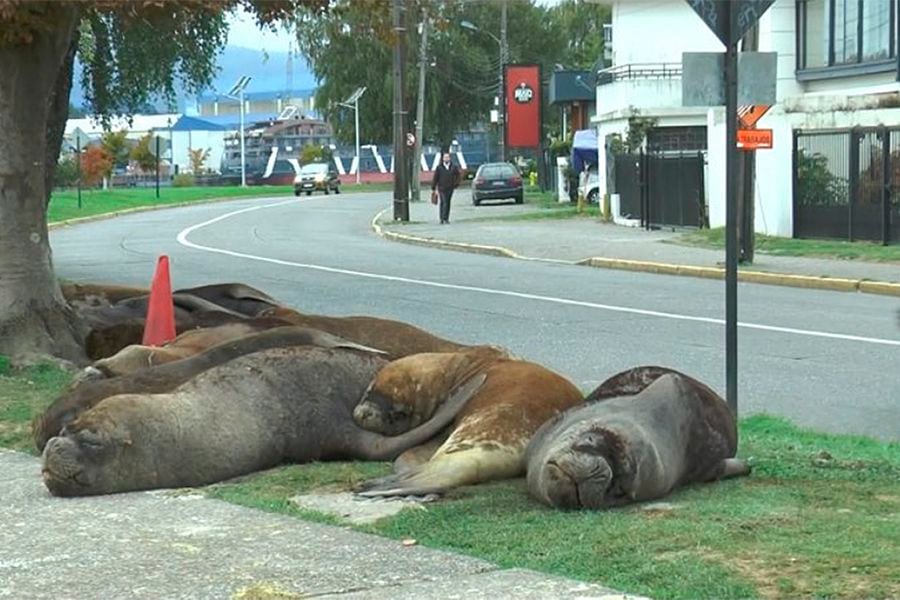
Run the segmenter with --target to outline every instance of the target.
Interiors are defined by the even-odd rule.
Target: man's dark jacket
[[[458,186],[460,177],[460,171],[457,165],[451,163],[449,169],[444,166],[442,161],[435,170],[432,183],[432,190],[437,189],[441,191],[451,191]]]

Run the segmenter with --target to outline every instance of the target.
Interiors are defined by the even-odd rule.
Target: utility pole
[[[405,108],[404,95],[405,87],[404,83],[406,46],[405,41],[406,35],[405,0],[393,0],[392,18],[394,35],[393,58],[393,126],[394,175],[393,220],[409,221],[409,190],[406,174],[407,170],[405,128],[407,112]]]
[[[429,22],[427,10],[423,9],[422,15],[420,43],[418,93],[417,99],[415,140],[411,174],[412,179],[413,201],[421,201],[421,187],[420,183],[421,171],[421,161],[423,137],[424,103],[428,49],[428,36]]]
[[[506,102],[504,81],[505,70],[505,66],[508,60],[507,29],[507,0],[501,0],[500,46],[499,85],[498,98],[499,96],[498,115],[498,155],[501,162],[506,160],[505,143],[505,118],[506,120],[505,107]]]
[[[754,261],[755,235],[755,161],[756,152],[741,152],[738,171],[739,187],[740,192],[737,198],[739,203],[737,224],[739,252],[738,257],[739,262],[749,264]],[[757,51],[759,40],[759,27],[757,23],[747,31],[740,46],[742,51]]]

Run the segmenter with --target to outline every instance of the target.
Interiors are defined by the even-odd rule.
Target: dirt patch
[[[293,592],[287,591],[275,584],[264,582],[260,582],[247,587],[240,590],[232,596],[232,600],[301,600],[305,596]]]

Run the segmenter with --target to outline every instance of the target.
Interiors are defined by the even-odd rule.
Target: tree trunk
[[[54,186],[55,175],[69,113],[69,100],[73,80],[74,62],[80,37],[79,30],[76,25],[73,31],[69,47],[62,66],[57,74],[54,90],[50,100],[47,134],[45,186],[46,202],[49,206],[51,194]]]
[[[62,296],[53,268],[47,228],[47,189],[48,129],[52,121],[50,113],[54,108],[57,87],[78,19],[78,8],[60,4],[53,16],[52,27],[45,31],[36,31],[32,43],[25,45],[0,47],[0,130],[3,134],[0,138],[0,353],[18,359],[40,354],[48,354],[78,362],[84,361],[81,324]]]

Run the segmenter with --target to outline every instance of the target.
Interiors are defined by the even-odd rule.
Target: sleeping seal
[[[351,411],[373,376],[386,362],[381,356],[355,350],[296,347],[267,350],[244,356],[206,371],[169,394],[128,394],[107,398],[69,424],[57,437],[50,438],[43,452],[43,481],[53,496],[82,496],[161,488],[200,486],[290,462],[341,459],[389,460],[412,445],[425,441],[450,422],[461,407],[483,382],[475,377],[464,383],[428,423],[393,439],[361,429],[353,423]]]
[[[367,429],[388,435],[404,431],[428,419],[446,396],[475,374],[483,374],[486,378],[483,386],[460,413],[448,434],[402,455],[396,462],[394,475],[364,483],[356,489],[360,494],[370,496],[420,495],[443,492],[455,487],[514,477],[525,474],[524,452],[529,439],[545,421],[582,401],[582,393],[565,378],[537,364],[511,359],[505,351],[491,347],[477,347],[459,352],[417,354],[392,362],[380,370],[354,413],[355,422]]]
[[[605,393],[591,394],[600,401],[572,408],[544,425],[534,436],[527,450],[527,482],[529,493],[536,499],[553,507],[600,509],[661,498],[680,486],[750,473],[744,461],[734,458],[737,446],[737,430],[734,417],[724,400],[705,385],[685,375],[658,366],[630,370],[611,378],[605,389],[630,389],[633,394],[609,398]],[[649,382],[641,387],[641,380]]]

